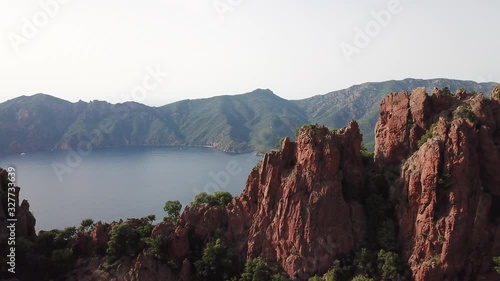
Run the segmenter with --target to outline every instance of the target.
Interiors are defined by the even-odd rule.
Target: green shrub
[[[73,252],[71,249],[67,248],[63,248],[63,249],[54,250],[52,254],[51,260],[54,266],[55,271],[61,273],[65,272],[71,268],[74,260]]]
[[[407,130],[410,130],[415,125],[414,120],[410,117],[409,117],[406,124],[407,128]]]
[[[444,87],[442,90],[443,93],[447,95],[450,95],[451,97],[452,94],[449,88],[448,87]]]
[[[324,276],[325,281],[334,281],[335,279],[335,273],[332,271],[328,271]]]
[[[271,280],[272,274],[266,262],[261,258],[257,258],[255,259],[247,260],[245,264],[244,272],[242,273],[240,278],[236,281],[266,281]]]
[[[469,120],[474,123],[477,129],[479,129],[481,126],[481,121],[472,111],[472,110],[463,106],[459,106],[461,107],[458,107],[455,113],[455,118],[460,118],[464,119]]]
[[[45,256],[49,258],[52,256],[53,251],[70,247],[70,243],[73,238],[75,238],[76,232],[76,227],[68,227],[60,231],[56,229],[53,230],[40,232],[34,242],[33,247],[36,252]]]
[[[313,130],[315,127],[315,125],[311,124],[306,124],[302,125],[301,129],[309,130]]]
[[[134,257],[138,255],[145,247],[145,238],[151,235],[151,230],[152,226],[149,224],[134,228],[126,222],[114,226],[110,232],[110,239],[108,242],[106,251],[107,255],[108,262],[112,262],[118,259],[123,256]]]
[[[457,108],[455,115],[456,118],[461,118],[470,120],[474,122],[478,121],[477,120],[477,116],[472,112],[472,110],[463,106],[461,106]]]
[[[168,248],[168,237],[164,237],[162,236],[160,237],[156,237],[152,238],[152,237],[145,238],[145,242],[147,246],[147,252],[152,256],[157,259],[162,260],[166,260],[167,256],[166,255]]]
[[[423,144],[427,142],[427,140],[433,137],[433,133],[436,126],[436,124],[433,124],[426,132],[421,138],[418,142],[418,147],[420,148]]]
[[[365,143],[362,142],[361,145],[361,155],[363,159],[363,163],[366,165],[372,162],[374,158],[374,153],[369,151],[368,150],[365,144]]]
[[[364,275],[359,275],[355,276],[352,280],[353,281],[372,281],[375,279],[371,278],[370,278]]]
[[[500,256],[495,257],[493,258],[493,262],[494,268],[497,273],[500,273]]]
[[[207,244],[203,250],[201,259],[194,263],[196,269],[195,280],[204,281],[216,281],[227,280],[235,275],[235,266],[233,262],[234,258],[233,251],[226,246],[220,238]]]
[[[343,257],[343,258],[335,260],[333,263],[333,270],[336,278],[338,274],[339,279],[343,280],[353,275],[354,271],[353,260],[349,257]]]
[[[177,200],[173,200],[175,201],[167,201],[164,206],[163,210],[166,212],[167,212],[167,217],[164,218],[164,221],[171,221],[176,220],[179,216],[182,208],[182,204]]]
[[[369,275],[373,274],[374,270],[370,257],[368,249],[364,248],[363,248],[358,252],[357,252],[355,257],[354,264],[356,267],[356,272],[359,273],[363,273]]]
[[[88,218],[83,220],[82,220],[81,224],[79,228],[79,231],[85,233],[90,233],[94,225],[94,221],[92,219]]]
[[[272,274],[271,281],[290,281],[289,279],[285,277],[281,274],[279,273],[275,273],[273,276]]]
[[[434,256],[427,260],[422,263],[423,266],[430,267],[434,265],[434,264],[439,265],[440,263],[440,255],[438,254]]]
[[[197,195],[194,200],[191,204],[191,206],[195,206],[199,204],[205,203],[213,207],[224,207],[226,206],[232,201],[233,197],[229,192],[219,191],[217,191],[212,194],[208,194],[205,192],[203,192]]]
[[[316,125],[310,124],[304,124],[303,126],[302,124],[301,130],[303,130],[307,131],[308,134],[311,138],[314,134],[315,130],[317,127]]]
[[[156,216],[153,214],[149,215],[148,214],[147,218],[150,223],[152,223],[156,220]]]
[[[214,192],[213,196],[214,196],[219,207],[220,206],[224,207],[227,206],[233,200],[233,196],[230,194],[232,193],[219,191],[218,192]]]
[[[382,250],[380,250],[378,254],[378,265],[379,273],[384,280],[397,280],[399,275],[398,270],[399,258],[397,254],[393,252]]]

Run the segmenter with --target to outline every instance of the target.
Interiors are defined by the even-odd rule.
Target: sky
[[[471,1],[458,0],[375,0],[344,1],[332,0],[300,1],[282,0],[150,0],[146,1],[114,0],[99,1],[95,0],[8,0],[0,2],[0,102],[19,96],[44,93],[71,101],[105,100],[113,103],[135,101],[151,105],[161,105],[180,100],[250,92],[258,88],[271,89],[275,94],[288,99],[300,99],[349,87],[355,84],[409,78],[452,78],[482,82],[500,81],[500,26],[499,22],[500,0]]]

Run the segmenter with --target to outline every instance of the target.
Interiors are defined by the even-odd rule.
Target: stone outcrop
[[[482,94],[470,94],[460,91],[454,95],[440,91],[436,91],[428,97],[422,89],[416,89],[411,96],[407,93],[390,94],[382,103],[381,117],[376,129],[376,163],[381,167],[401,164],[401,178],[394,188],[396,208],[396,214],[399,219],[399,238],[402,254],[408,261],[414,280],[499,280],[499,276],[492,272],[492,258],[499,255],[498,244],[500,190],[500,143],[498,137],[500,130],[498,115],[500,104],[497,99],[486,99]],[[421,148],[416,145],[426,130],[430,139],[421,141]]]
[[[331,266],[334,259],[349,253],[358,247],[363,238],[365,223],[365,218],[362,206],[355,202],[348,202],[345,198],[347,194],[357,194],[363,187],[364,172],[360,151],[362,138],[356,122],[351,122],[348,127],[332,133],[326,127],[314,127],[301,129],[296,143],[284,139],[281,151],[272,153],[266,155],[258,172],[252,172],[243,196],[237,199],[247,201],[247,206],[254,202],[255,206],[248,210],[252,215],[248,236],[248,258],[262,257],[277,262],[289,275],[303,278],[317,272],[324,272]]]

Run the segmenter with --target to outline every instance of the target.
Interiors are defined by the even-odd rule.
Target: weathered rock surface
[[[488,100],[481,95],[459,92],[455,95],[436,90],[430,97],[418,89],[410,96],[406,93],[391,94],[382,103],[381,117],[376,130],[376,161],[379,166],[396,165],[402,163],[401,176],[396,188],[400,193],[396,198],[396,213],[399,219],[399,240],[403,256],[407,258],[414,280],[500,280],[499,276],[493,272],[492,257],[500,255],[498,244],[499,215],[500,159],[498,135],[500,128],[500,124],[496,115],[500,108],[499,100]],[[432,137],[419,148],[415,146],[425,130],[429,130],[435,121]]]
[[[289,275],[303,278],[317,272],[324,272],[331,266],[334,259],[349,253],[358,247],[364,233],[365,219],[362,206],[354,202],[348,203],[343,194],[356,194],[363,186],[364,173],[360,150],[362,138],[356,122],[351,122],[348,127],[332,133],[326,127],[314,127],[300,131],[297,143],[286,140],[282,143],[282,151],[266,154],[258,174],[253,174],[248,183],[246,193],[257,193],[256,196],[248,196],[247,202],[256,202],[248,236],[248,258],[255,258],[261,256],[269,260],[277,261]]]

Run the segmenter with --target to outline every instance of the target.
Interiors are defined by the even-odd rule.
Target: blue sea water
[[[73,226],[78,226],[83,219],[90,218],[107,222],[135,217],[143,217],[153,213],[159,221],[165,216],[163,209],[164,203],[169,200],[179,200],[184,206],[193,200],[195,195],[203,191],[210,193],[217,190],[227,191],[235,195],[241,194],[250,171],[262,157],[251,154],[228,154],[207,148],[128,148],[99,149],[91,151],[90,155],[79,156],[66,152],[44,152],[29,154],[4,156],[0,157],[0,167],[5,169],[12,165],[16,170],[17,183],[21,188],[20,199],[27,199],[37,220],[36,231]]]

